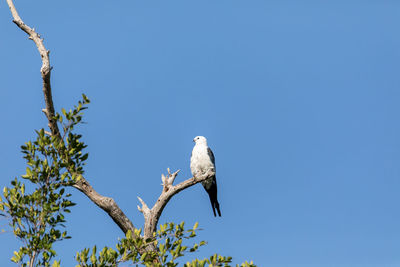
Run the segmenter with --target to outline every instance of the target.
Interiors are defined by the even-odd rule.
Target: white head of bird
[[[197,136],[192,140],[197,144],[202,144],[207,145],[207,139],[203,136]]]

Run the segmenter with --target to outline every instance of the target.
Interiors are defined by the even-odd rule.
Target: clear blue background
[[[202,258],[216,252],[234,257],[234,263],[252,259],[260,266],[400,266],[400,2],[394,0],[358,1],[354,0],[318,1],[217,0],[189,1],[180,0],[158,1],[20,1],[15,3],[23,20],[41,33],[51,54],[53,91],[56,109],[73,107],[84,91],[92,101],[86,117],[87,124],[81,128],[90,153],[86,177],[99,193],[113,197],[138,228],[142,226],[143,218],[136,208],[138,195],[151,206],[161,191],[160,176],[169,166],[172,170],[181,169],[178,182],[190,177],[189,162],[193,136],[205,135],[216,157],[222,219],[213,217],[207,195],[199,184],[171,199],[160,221],[186,221],[189,226],[198,221],[203,229],[199,236],[210,243],[194,256]],[[41,110],[44,106],[39,69],[41,62],[35,46],[13,23],[6,2],[0,3],[0,120],[0,186],[8,185],[11,178],[24,174],[25,166],[18,146],[35,136],[34,130],[47,125]],[[71,190],[77,204],[68,218],[67,227],[72,239],[59,243],[56,248],[64,266],[74,266],[75,251],[91,246],[113,246],[122,233],[107,215],[78,191]],[[13,266],[8,259],[19,246],[3,218],[0,223],[8,232],[0,234],[0,266]]]

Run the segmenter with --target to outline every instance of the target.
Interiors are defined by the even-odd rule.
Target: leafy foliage
[[[52,248],[54,242],[69,238],[66,231],[61,230],[65,221],[65,214],[70,212],[69,208],[75,204],[70,199],[71,194],[66,194],[66,187],[73,185],[83,172],[83,165],[89,154],[82,154],[82,150],[86,147],[80,140],[81,136],[72,132],[74,126],[82,120],[82,110],[86,109],[85,105],[90,102],[84,94],[83,101],[79,101],[78,105],[68,113],[62,110],[67,123],[63,125],[63,136],[51,136],[45,133],[44,128],[37,132],[36,140],[27,142],[21,148],[27,163],[26,174],[22,175],[22,178],[31,182],[34,187],[33,193],[26,193],[25,184],[16,178],[11,183],[11,188],[5,187],[3,191],[4,201],[0,196],[0,210],[8,215],[14,234],[22,241],[23,245],[19,250],[15,252],[11,260],[26,267],[25,255],[29,257],[29,264],[36,264],[40,266],[50,266],[50,260],[57,254]],[[57,113],[56,118],[61,124],[64,117]]]
[[[189,239],[196,237],[196,231],[198,227],[197,222],[192,229],[185,230],[183,222],[179,224],[171,223],[164,224],[159,226],[159,230],[155,233],[153,238],[145,240],[141,237],[141,231],[137,230],[133,235],[129,230],[124,238],[119,241],[115,250],[108,247],[104,247],[97,256],[96,253],[97,249],[95,245],[90,254],[90,249],[87,248],[82,251],[77,253],[76,258],[78,262],[77,267],[102,267],[117,266],[122,263],[127,262],[136,265],[160,267],[173,267],[178,266],[177,260],[185,255],[185,253],[192,253],[197,251],[200,247],[206,245],[205,240],[188,246],[183,244],[183,241]],[[201,260],[196,259],[191,262],[187,262],[183,267],[195,267],[212,266],[229,266],[233,258],[214,254],[209,258]],[[251,267],[256,266],[251,262],[245,262],[239,266],[246,267]],[[155,250],[147,250],[150,246],[154,246]],[[146,250],[146,252],[141,254],[139,251]]]

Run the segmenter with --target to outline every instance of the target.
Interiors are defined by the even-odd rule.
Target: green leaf
[[[140,258],[141,261],[144,262],[148,254],[146,251],[145,254],[144,252]]]
[[[30,168],[28,166],[26,169],[26,174],[28,177],[33,175],[32,174],[32,173]]]
[[[84,94],[82,94],[82,97],[84,101],[84,104],[86,104],[90,103],[90,101],[88,97]]]
[[[85,161],[88,157],[89,156],[87,152],[86,154],[85,154],[81,157],[81,161]]]
[[[21,260],[21,258],[18,252],[16,251],[13,252],[14,256],[10,259],[14,262],[17,263]]]
[[[91,263],[95,265],[97,261],[96,254],[96,246],[93,247],[91,258],[90,256]]]

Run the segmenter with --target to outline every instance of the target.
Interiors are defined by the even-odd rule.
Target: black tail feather
[[[220,206],[219,208],[219,203],[216,197],[214,197],[210,194],[209,193],[210,201],[215,218],[216,216],[216,209],[218,214],[221,218]]]
[[[217,216],[216,211],[216,209],[218,214],[221,218],[221,214],[218,200],[217,199],[217,188],[216,181],[214,180],[215,182],[213,183],[212,184],[208,190],[205,188],[209,196],[213,212],[215,217]]]
[[[219,217],[221,217],[221,214],[218,201],[216,199],[214,204],[215,208],[214,210],[213,208],[214,214],[215,218],[216,217],[215,210],[216,209],[218,213]]]

